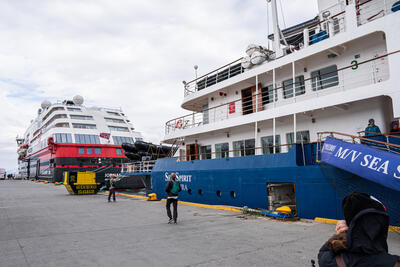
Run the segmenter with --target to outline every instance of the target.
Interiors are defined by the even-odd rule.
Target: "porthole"
[[[203,190],[201,189],[198,190],[199,195],[203,195]]]
[[[220,190],[217,190],[216,193],[218,197],[221,197],[222,194]]]
[[[236,198],[236,194],[235,191],[231,191],[230,194],[230,195],[232,198]]]
[[[192,194],[192,189],[188,189],[188,194],[192,195],[190,194]]]

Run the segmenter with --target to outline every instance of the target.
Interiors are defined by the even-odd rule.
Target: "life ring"
[[[183,123],[182,119],[179,119],[176,123],[175,127],[179,129],[182,128],[183,124]]]

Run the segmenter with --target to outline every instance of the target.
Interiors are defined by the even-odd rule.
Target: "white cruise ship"
[[[18,149],[18,163],[19,175],[23,178],[35,178],[58,182],[62,180],[62,172],[67,171],[78,171],[93,170],[98,172],[99,180],[110,173],[119,172],[122,165],[126,160],[121,144],[126,143],[132,144],[136,141],[142,141],[142,135],[135,130],[131,122],[120,108],[89,107],[83,106],[83,97],[76,96],[71,100],[65,100],[61,102],[52,103],[48,101],[43,101],[36,118],[32,120],[23,137],[17,137]]]

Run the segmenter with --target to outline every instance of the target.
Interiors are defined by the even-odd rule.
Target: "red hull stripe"
[[[120,168],[119,166],[111,167],[106,166],[90,165],[81,165],[83,166],[75,165],[67,165],[61,166],[63,165],[57,165],[56,168]]]

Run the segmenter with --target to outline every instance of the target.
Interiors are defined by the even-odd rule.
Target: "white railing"
[[[130,163],[124,163],[122,164],[121,173],[134,173],[151,172],[156,162],[156,160],[151,160],[147,161],[141,161]]]
[[[184,82],[184,96],[187,96],[195,92],[206,88],[213,85],[242,73],[244,70],[241,65],[241,58],[228,64],[206,74],[189,82],[188,83]]]
[[[268,109],[293,103],[312,98],[319,97],[334,93],[340,91],[352,90],[359,87],[382,82],[389,78],[388,55],[400,52],[398,49],[397,51],[360,62],[353,62],[353,64],[330,72],[312,76],[299,81],[268,90],[261,89],[259,93],[245,98],[236,99],[236,100],[203,110],[202,112],[195,112],[166,122],[165,131],[166,136],[175,132],[197,127],[218,122],[240,116],[243,116]],[[296,97],[293,96],[296,91]]]
[[[392,13],[397,9],[400,8],[400,3],[396,0],[370,0],[356,6],[357,17],[357,21],[358,25],[362,25],[364,24],[385,16],[386,15]]]
[[[331,37],[345,31],[345,14],[343,10],[335,15],[332,16],[328,19],[317,23],[317,25],[310,28],[306,28],[303,33],[294,33],[291,35],[285,35],[285,39],[293,39],[290,43],[296,43],[296,46],[289,46],[284,49],[287,53],[297,51]],[[191,94],[211,86],[245,72],[245,70],[241,65],[241,58],[208,73],[189,82],[184,82],[184,95],[185,97]]]

